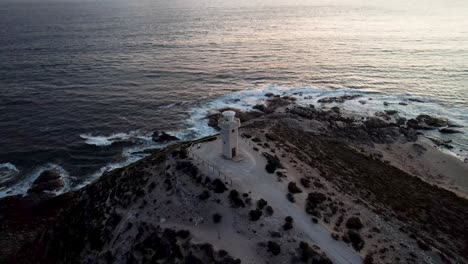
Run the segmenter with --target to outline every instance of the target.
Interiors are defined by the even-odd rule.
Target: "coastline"
[[[196,257],[208,263],[221,260],[227,263],[256,263],[259,259],[279,262],[290,261],[290,253],[300,260],[304,255],[341,264],[336,248],[344,247],[348,258],[366,259],[378,263],[390,261],[409,263],[420,260],[438,263],[446,261],[464,261],[466,223],[464,214],[468,214],[468,200],[454,194],[458,191],[448,179],[460,176],[451,164],[458,164],[463,172],[467,165],[457,159],[450,158],[419,138],[416,130],[378,121],[372,117],[362,120],[339,108],[316,108],[297,105],[292,97],[270,96],[261,115],[237,111],[244,125],[241,129],[243,149],[248,157],[243,164],[250,169],[245,172],[234,167],[230,173],[229,167],[224,167],[233,185],[223,180],[213,184],[217,179],[187,154],[188,148],[193,142],[176,143],[128,166],[108,172],[96,181],[77,191],[51,198],[40,196],[26,198],[12,197],[0,200],[3,209],[0,222],[4,228],[1,244],[7,261],[17,255],[20,261],[55,262],[111,258],[119,263],[134,257],[138,263],[159,253],[146,250],[143,242],[150,233],[156,235],[159,241],[174,247],[178,245],[182,259],[187,258],[194,249],[209,242],[212,249],[207,252],[202,249]],[[56,204],[43,214],[49,215],[43,225],[30,226],[40,216],[25,213],[31,209],[35,212],[47,204]],[[263,169],[270,156],[276,156],[281,166],[275,174],[270,174]],[[210,155],[199,152],[207,159],[217,158],[212,148],[218,143],[207,138],[196,142],[208,147]],[[292,229],[284,229],[285,219],[288,215],[293,217]],[[170,232],[189,231],[189,235],[166,237]],[[14,208],[21,203],[26,209],[15,214],[7,208]],[[274,210],[271,216],[264,206],[258,207],[262,199]],[[220,223],[214,223],[211,218],[216,212],[223,216]],[[78,248],[60,243],[68,240],[71,244],[87,242]],[[351,218],[359,218],[360,228],[348,223]],[[259,219],[252,220],[252,211],[261,213]],[[8,245],[10,239],[22,241],[19,245]],[[314,230],[327,230],[325,235],[318,235]],[[143,248],[140,253],[130,256],[136,248]],[[434,157],[440,158],[440,163],[430,164]],[[244,252],[242,245],[248,245],[249,250]],[[164,257],[178,259],[168,253]],[[207,118],[217,119],[217,113]],[[44,245],[53,245],[54,251]],[[436,185],[445,187],[453,192],[441,188]],[[277,255],[277,244],[281,249]],[[433,177],[443,173],[443,177]]]

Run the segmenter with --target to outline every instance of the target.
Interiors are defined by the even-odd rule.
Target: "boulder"
[[[167,142],[179,140],[177,137],[171,135],[164,132],[155,131],[152,135],[152,139],[154,142],[161,143],[165,143]]]
[[[342,95],[344,96],[334,97],[329,97],[323,98],[318,100],[319,103],[343,103],[346,101],[351,100],[362,97],[362,95]]]
[[[445,134],[449,134],[462,133],[464,132],[455,129],[447,128],[441,128],[443,129],[439,129],[439,132]]]
[[[379,118],[375,117],[369,117],[364,123],[367,128],[382,128],[390,126],[390,124]]]
[[[55,191],[60,189],[64,187],[64,182],[59,171],[55,169],[50,169],[52,170],[47,170],[41,173],[38,178],[34,181],[31,187],[28,191],[30,193],[39,193],[45,191]]]
[[[448,125],[448,120],[446,119],[435,117],[434,117],[427,115],[418,115],[416,118],[417,121],[421,123],[424,123],[431,127],[444,127]]]
[[[258,105],[253,106],[253,110],[254,109],[258,110],[262,112],[266,112],[267,110],[265,105],[261,104],[256,104]]]

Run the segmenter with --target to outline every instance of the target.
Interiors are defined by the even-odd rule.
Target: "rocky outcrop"
[[[422,129],[426,130],[444,127],[448,126],[449,122],[448,120],[443,118],[435,117],[429,115],[421,114],[423,115],[418,115],[415,119],[411,119],[407,121],[407,126],[411,128],[418,129]]]
[[[41,173],[38,178],[34,181],[32,185],[28,191],[30,193],[38,193],[46,191],[55,191],[59,190],[64,187],[64,181],[59,171],[55,169],[50,169],[52,170],[48,170]]]
[[[354,100],[354,99],[362,97],[362,95],[342,95],[344,96],[335,97],[331,97],[323,98],[318,100],[319,103],[343,103],[346,101],[350,100]]]
[[[168,142],[180,140],[175,136],[173,136],[165,132],[154,131],[152,135],[152,140],[155,142],[160,143],[164,143]]]
[[[462,133],[464,132],[455,129],[447,128],[441,128],[443,129],[439,129],[439,132],[443,134],[453,134]]]

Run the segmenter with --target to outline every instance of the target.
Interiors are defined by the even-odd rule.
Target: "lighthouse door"
[[[232,157],[235,157],[236,155],[236,148],[232,148]]]

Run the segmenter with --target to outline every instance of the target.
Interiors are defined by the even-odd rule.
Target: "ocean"
[[[151,141],[151,133],[156,130],[168,132],[186,141],[214,133],[203,118],[210,109],[231,106],[247,110],[257,103],[262,103],[266,92],[296,94],[302,104],[317,103],[318,98],[357,93],[370,100],[364,106],[355,100],[342,105],[348,110],[368,114],[385,109],[397,109],[405,117],[427,114],[445,117],[464,127],[464,134],[441,135],[436,131],[428,132],[433,136],[451,139],[455,148],[448,153],[463,159],[468,156],[468,1],[427,1],[360,1],[356,0],[314,1],[250,1],[204,0],[150,1],[12,0],[0,0],[0,197],[25,193],[34,179],[45,169],[56,168],[63,173],[67,186],[61,192],[79,188],[98,178],[105,171],[123,166],[142,158],[144,149],[163,147]],[[398,105],[402,101],[408,102],[407,106]]]

